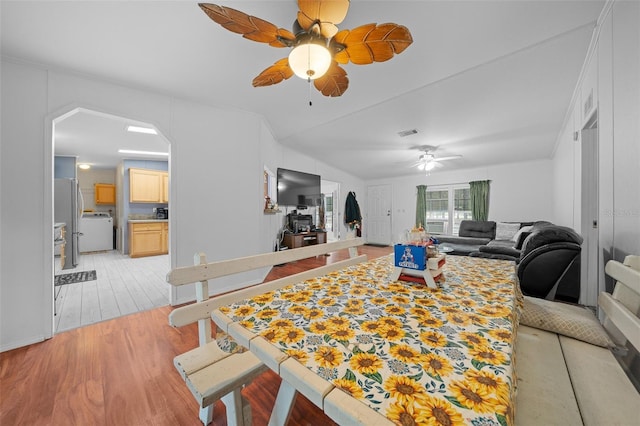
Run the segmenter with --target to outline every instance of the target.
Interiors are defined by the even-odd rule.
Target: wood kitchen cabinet
[[[138,257],[158,255],[168,253],[168,222],[144,222],[142,223],[130,223],[129,242],[129,257]]]
[[[163,203],[168,203],[169,201],[169,179],[168,172],[161,172],[162,176],[162,191],[161,196],[162,194],[161,201]]]
[[[157,170],[129,168],[130,188],[130,202],[135,203],[168,203],[168,172]]]
[[[164,254],[168,253],[168,222],[164,222],[162,227],[162,249]]]
[[[114,184],[95,183],[94,186],[94,200],[96,205],[116,205],[116,188]]]

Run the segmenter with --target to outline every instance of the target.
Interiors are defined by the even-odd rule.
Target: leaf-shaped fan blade
[[[392,23],[387,23],[378,25],[372,23],[355,28],[352,30],[343,30],[336,34],[334,38],[335,41],[345,46],[345,49],[335,54],[334,59],[340,63],[347,63],[350,61],[355,64],[369,64],[373,62],[383,62],[391,59],[394,55],[402,52],[413,42],[412,37],[408,29],[404,26]]]
[[[312,25],[318,22],[308,17],[302,12],[298,12],[297,20],[299,24],[305,31],[318,33],[314,29]],[[320,22],[320,34],[324,37],[328,39],[332,38],[338,31],[338,27],[332,23],[328,22]]]
[[[256,17],[248,15],[243,12],[231,8],[205,3],[199,3],[200,8],[214,21],[230,31],[243,35],[244,38],[258,42],[266,43],[274,47],[287,47],[291,45],[279,39],[289,40],[292,44],[295,40],[294,34],[287,30],[282,28],[277,28],[274,24]]]
[[[260,73],[253,81],[253,87],[259,87],[277,84],[289,78],[294,74],[289,65],[288,58],[283,58],[278,61]]]
[[[336,25],[342,22],[346,16],[349,8],[349,0],[298,0],[299,10],[297,19],[299,24],[304,30],[308,31],[315,22],[320,22],[320,26],[321,34],[326,38],[332,38],[338,31]]]
[[[324,96],[335,97],[341,96],[346,91],[348,87],[349,80],[348,80],[346,71],[342,68],[333,60],[329,69],[324,76],[314,80],[314,85],[317,90],[321,92]]]
[[[313,21],[317,20],[323,22],[329,22],[335,24],[341,23],[345,18],[349,8],[350,0],[298,0],[299,11],[301,12]]]

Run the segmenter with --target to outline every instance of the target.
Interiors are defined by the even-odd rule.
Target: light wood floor
[[[170,286],[164,279],[171,266],[168,255],[153,256],[140,258],[132,258],[113,250],[102,252],[80,254],[79,264],[76,268],[57,272],[55,274],[96,270],[97,280],[64,285],[55,287],[56,301],[55,332],[61,332],[130,314],[168,305]]]
[[[167,317],[173,308],[165,306],[60,333],[46,341],[0,354],[0,425],[87,425],[98,426],[147,425],[152,426],[199,425],[197,403],[172,364],[173,357],[198,346],[197,325],[174,329],[168,325]],[[267,425],[281,379],[268,370],[243,390],[253,409],[253,422],[255,426]],[[329,426],[335,424],[305,398],[298,395],[288,426]],[[265,281],[288,275],[346,258],[347,249],[327,256],[319,256],[274,268]],[[226,420],[223,403],[217,402],[214,411],[214,426],[226,426]],[[392,249],[364,246],[358,251],[373,258],[390,253]]]

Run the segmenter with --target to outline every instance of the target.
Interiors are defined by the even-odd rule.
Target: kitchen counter
[[[129,218],[128,223],[149,223],[164,222],[168,222],[168,219],[130,219]]]

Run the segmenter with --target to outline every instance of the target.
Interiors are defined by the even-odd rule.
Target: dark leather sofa
[[[488,245],[496,236],[496,221],[483,221],[463,220],[460,224],[458,236],[433,235],[442,245],[454,249],[450,254],[459,255],[468,255],[479,250],[483,246]]]
[[[457,236],[443,235],[433,235],[442,245],[454,249],[450,254],[457,255],[469,255],[476,252],[485,250],[489,253],[498,255],[503,254],[509,257],[517,257],[524,240],[532,231],[520,233],[518,240],[514,241],[510,239],[496,239],[497,235],[498,225],[495,221],[485,221],[463,220],[460,224]],[[532,227],[545,225],[551,222],[539,221],[537,222],[519,222],[510,224],[520,227]]]

